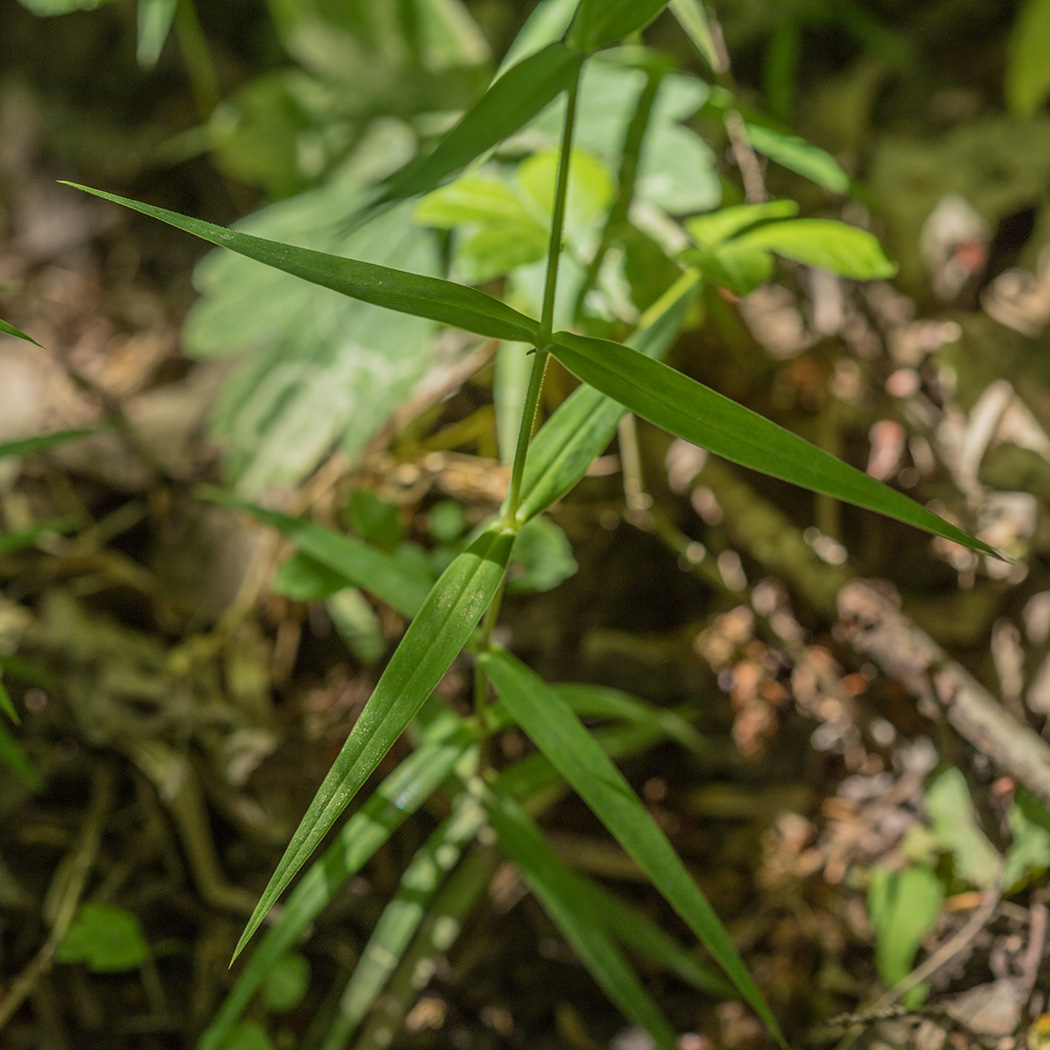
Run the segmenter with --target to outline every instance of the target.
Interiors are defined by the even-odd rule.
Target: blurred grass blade
[[[539,324],[500,301],[477,290],[440,279],[367,263],[245,234],[157,207],[73,183],[64,184],[124,206],[183,230],[209,242],[321,286],[326,287],[358,300],[493,338],[534,342]]]
[[[522,484],[522,493],[519,520],[528,521],[568,493],[584,475],[595,458],[602,454],[614,435],[624,412],[623,405],[591,387],[583,386],[572,393],[538,432],[529,449]],[[631,335],[627,342],[637,353],[656,358],[662,357],[677,338],[699,287],[699,274],[691,272],[684,275],[645,315],[650,321]]]
[[[347,580],[347,585],[362,587],[409,619],[417,614],[430,590],[431,584],[400,559],[351,537],[306,520],[293,517],[261,507],[214,486],[203,486],[197,491],[203,499],[243,511],[262,523],[272,527],[296,545],[299,550]]]
[[[1009,40],[1006,73],[1004,86],[1007,102],[1014,112],[1032,116],[1050,98],[1050,62],[1047,57],[1050,46],[1050,0],[1024,0],[1014,20]]]
[[[61,517],[42,522],[27,529],[14,532],[0,532],[0,556],[5,555],[34,546],[42,537],[60,535],[74,531],[80,523],[80,519],[74,515],[66,515]]]
[[[658,726],[666,737],[698,755],[703,753],[708,744],[699,732],[675,711],[660,708],[613,688],[593,685],[572,683],[552,686],[579,717],[596,717],[620,720],[625,722]]]
[[[654,20],[667,5],[668,0],[583,0],[569,34],[568,41],[572,47],[589,52],[620,43],[624,37],[642,30]]]
[[[430,154],[415,159],[391,177],[375,205],[379,206],[429,192],[460,171],[469,163],[523,127],[573,82],[585,57],[555,42],[509,68],[490,86],[485,94],[439,142]]]
[[[479,849],[470,853],[441,889],[408,952],[402,959],[360,1037],[354,1044],[354,1050],[388,1050],[392,1045],[392,1036],[402,1028],[406,1016],[437,967],[435,962],[453,946],[461,931],[464,920],[483,896],[501,859],[494,849]]]
[[[710,69],[715,72],[721,71],[710,29],[710,24],[702,0],[670,0],[669,7],[682,28]]]
[[[485,799],[490,821],[507,856],[518,865],[531,889],[598,984],[629,1020],[645,1029],[664,1050],[674,1050],[676,1042],[673,1030],[655,1002],[642,985],[612,938],[588,888],[556,855],[536,825],[514,801],[505,795],[494,794]]]
[[[740,465],[887,516],[998,558],[997,552],[914,501],[839,460],[787,430],[659,362],[651,360],[628,347],[606,340],[559,332],[550,350],[572,374],[602,391],[653,424]]]
[[[698,962],[672,937],[641,911],[629,905],[598,882],[576,873],[578,878],[585,884],[587,894],[612,935],[628,947],[649,958],[696,989],[723,999],[736,998],[737,992],[718,972]]]
[[[237,944],[235,959],[276,900],[407,725],[465,645],[503,577],[514,536],[495,527],[486,531],[444,571],[404,636],[300,824]]]
[[[2,680],[0,680],[0,710],[8,716],[16,725],[21,723],[20,717]]]
[[[446,875],[458,862],[464,848],[484,824],[484,812],[476,800],[464,793],[458,798],[455,812],[435,830],[415,855],[402,876],[397,894],[386,906],[361,955],[340,1000],[335,1016],[329,1022],[322,1050],[339,1050],[348,1045],[399,963],[428,911],[432,900]]]
[[[41,345],[28,335],[19,329],[4,320],[0,319],[0,334],[4,334],[30,342],[39,347]]]
[[[776,1021],[714,911],[664,835],[621,774],[564,701],[546,683],[505,650],[493,650],[479,658],[502,701],[515,720],[578,793],[707,948],[709,952],[782,1046],[786,1046]]]
[[[27,438],[0,443],[0,459],[12,456],[19,456],[35,454],[56,446],[96,432],[96,428],[78,428],[52,432]]]
[[[140,66],[147,68],[154,66],[158,60],[162,49],[169,33],[179,0],[138,0],[137,21],[137,60]]]
[[[379,787],[343,827],[334,841],[294,889],[278,921],[267,930],[199,1044],[201,1050],[221,1050],[229,1033],[276,961],[298,942],[299,937],[345,883],[452,772],[456,764],[477,740],[477,733],[449,711],[429,727],[424,741]]]
[[[6,725],[0,721],[0,765],[5,765],[29,786],[33,791],[42,791],[45,785],[42,778]],[[0,689],[6,698],[6,692],[1,684]],[[7,697],[7,704],[11,703]]]

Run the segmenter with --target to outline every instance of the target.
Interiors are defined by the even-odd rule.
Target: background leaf
[[[655,19],[667,5],[668,0],[583,0],[569,35],[569,44],[586,51],[591,51],[619,43],[625,37],[643,29]]]
[[[765,225],[744,232],[732,242],[735,246],[768,250],[808,266],[825,269],[855,280],[869,280],[893,277],[897,268],[885,255],[877,239],[870,233],[837,221],[818,219],[799,219]]]
[[[1050,61],[1046,58],[1050,52],[1050,0],[1025,0],[1014,22],[1010,38],[1005,84],[1007,100],[1012,110],[1025,115],[1033,115],[1050,96]]]

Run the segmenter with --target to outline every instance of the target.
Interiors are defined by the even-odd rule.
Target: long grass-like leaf
[[[554,356],[571,372],[648,421],[733,462],[811,490],[874,511],[998,558],[994,550],[914,501],[839,460],[787,430],[663,364],[609,340],[559,333],[550,349]]]
[[[445,570],[408,629],[301,822],[240,939],[235,952],[236,957],[279,896],[410,721],[467,642],[482,613],[494,595],[505,570],[515,535],[494,527],[484,533]]]
[[[44,451],[50,448],[96,432],[95,428],[77,428],[53,432],[26,438],[0,443],[0,459],[12,456],[30,455]]]
[[[346,579],[348,585],[362,587],[409,619],[416,616],[432,586],[396,557],[351,537],[306,520],[293,517],[261,507],[216,487],[204,485],[198,492],[204,499],[243,511],[262,523],[271,526],[296,545],[299,550]]]
[[[209,242],[293,275],[359,300],[400,312],[422,317],[488,337],[533,342],[539,327],[536,322],[496,299],[477,290],[444,280],[350,259],[245,234],[171,211],[73,183],[64,184],[124,206],[183,230]]]
[[[519,520],[526,521],[540,513],[570,491],[584,475],[594,459],[602,453],[614,435],[624,412],[623,405],[592,387],[583,386],[572,393],[538,432],[529,449],[523,477]],[[630,336],[627,342],[637,353],[654,358],[662,358],[677,337],[699,287],[699,274],[692,272],[683,276],[649,312],[653,319]]]
[[[599,985],[627,1018],[644,1028],[664,1050],[674,1050],[676,1043],[674,1033],[659,1007],[641,984],[613,939],[585,884],[558,858],[536,825],[510,797],[494,793],[485,799],[489,817],[505,852],[520,868],[531,889]]]
[[[379,787],[357,813],[350,818],[320,859],[312,865],[293,891],[278,921],[266,932],[201,1041],[199,1050],[221,1050],[229,1032],[276,961],[287,952],[350,876],[357,872],[392,834],[450,774],[467,749],[477,741],[477,733],[448,711],[428,728],[427,738]]]
[[[481,662],[507,709],[559,772],[563,775],[703,943],[719,965],[782,1045],[784,1041],[775,1019],[718,918],[670,844],[625,779],[566,704],[553,689],[505,650],[493,650],[481,656]]]
[[[4,320],[0,319],[0,333],[24,340],[39,346],[41,345],[31,337],[19,329]]]
[[[498,77],[484,95],[440,141],[432,152],[414,160],[390,177],[382,194],[376,203],[380,205],[429,192],[481,155],[524,126],[574,81],[585,56],[558,43],[553,43],[509,68]]]

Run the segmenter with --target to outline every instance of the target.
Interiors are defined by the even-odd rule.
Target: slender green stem
[[[534,431],[545,372],[549,358],[548,346],[553,333],[559,259],[561,252],[568,187],[572,143],[579,83],[579,72],[569,88],[566,112],[561,143],[547,263],[547,269],[539,333],[536,342],[536,350],[523,410],[520,430],[513,463],[509,495],[504,514],[504,523],[509,527],[515,527],[527,450]]]

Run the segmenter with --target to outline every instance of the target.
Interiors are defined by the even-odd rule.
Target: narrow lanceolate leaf
[[[573,47],[589,52],[616,44],[629,34],[642,30],[656,18],[667,5],[668,0],[583,0],[569,34],[568,42]]]
[[[506,69],[541,50],[548,45],[561,40],[571,23],[581,0],[541,0],[536,5],[505,54],[501,64],[501,70]]]
[[[156,64],[171,27],[178,0],[139,0],[138,13],[137,59],[140,66],[151,67]]]
[[[417,158],[391,177],[376,204],[380,205],[429,192],[460,171],[469,163],[523,127],[573,82],[584,60],[583,55],[555,42],[506,70],[489,88],[485,94],[441,140],[433,151],[424,157]]]
[[[717,916],[658,826],[618,770],[567,705],[548,685],[506,651],[498,650],[483,654],[481,661],[506,708],[558,771],[563,775],[703,943],[719,965],[780,1043],[785,1046],[779,1027]]]
[[[675,1050],[675,1034],[660,1009],[642,985],[612,938],[584,883],[558,858],[536,825],[509,796],[494,794],[485,799],[490,820],[505,852],[520,868],[531,889],[596,981],[627,1018],[647,1031],[664,1050]]]
[[[538,323],[496,299],[476,290],[444,280],[350,259],[245,234],[164,209],[72,183],[64,183],[162,221],[209,242],[293,275],[364,302],[435,321],[488,337],[533,342],[538,330]]]
[[[507,564],[514,535],[494,527],[485,532],[447,568],[434,587],[398,647],[292,839],[236,947],[235,958],[279,896],[422,705],[470,637],[476,623],[496,591]]]
[[[37,436],[0,443],[0,459],[12,456],[19,456],[30,455],[44,451],[50,448],[96,432],[95,428],[79,428],[59,431],[55,431]]]
[[[464,792],[458,799],[453,815],[439,826],[415,855],[401,878],[398,891],[385,908],[368,941],[341,997],[335,1016],[329,1021],[322,1050],[339,1050],[348,1045],[381,992],[387,980],[399,963],[428,911],[430,904],[442,881],[459,860],[464,848],[484,824],[484,811],[476,801]]]
[[[812,267],[822,268],[855,280],[868,280],[892,277],[898,268],[885,255],[877,239],[871,233],[834,220],[801,219],[773,223],[747,231],[733,241],[733,245],[770,251]]]
[[[594,459],[602,453],[614,435],[624,411],[623,406],[592,387],[583,386],[573,392],[539,431],[529,449],[523,477],[519,519],[526,522],[567,494],[584,475]],[[685,274],[647,314],[652,314],[652,321],[639,329],[627,340],[634,352],[653,358],[661,358],[675,341],[698,289],[699,274]]]
[[[409,619],[415,616],[429,593],[430,585],[402,561],[385,552],[346,535],[309,521],[266,509],[213,486],[204,486],[198,491],[204,499],[244,511],[259,521],[274,528],[292,542],[302,552],[347,580],[347,585],[362,587]]]
[[[740,465],[884,515],[998,558],[994,550],[909,498],[844,463],[774,423],[672,369],[617,343],[559,332],[550,348],[554,356],[571,372],[653,424]]]
[[[0,711],[2,711],[16,724],[20,724],[20,718],[6,688],[0,679]]]
[[[319,860],[312,865],[292,893],[278,921],[268,929],[200,1042],[200,1050],[219,1050],[226,1045],[226,1038],[275,962],[297,943],[303,932],[350,877],[362,867],[403,822],[450,775],[457,762],[477,740],[477,733],[449,712],[429,727],[423,743],[385,780],[363,806],[347,822]]]
[[[0,334],[4,334],[25,340],[35,345],[40,346],[37,342],[28,335],[19,329],[4,320],[0,319]]]

